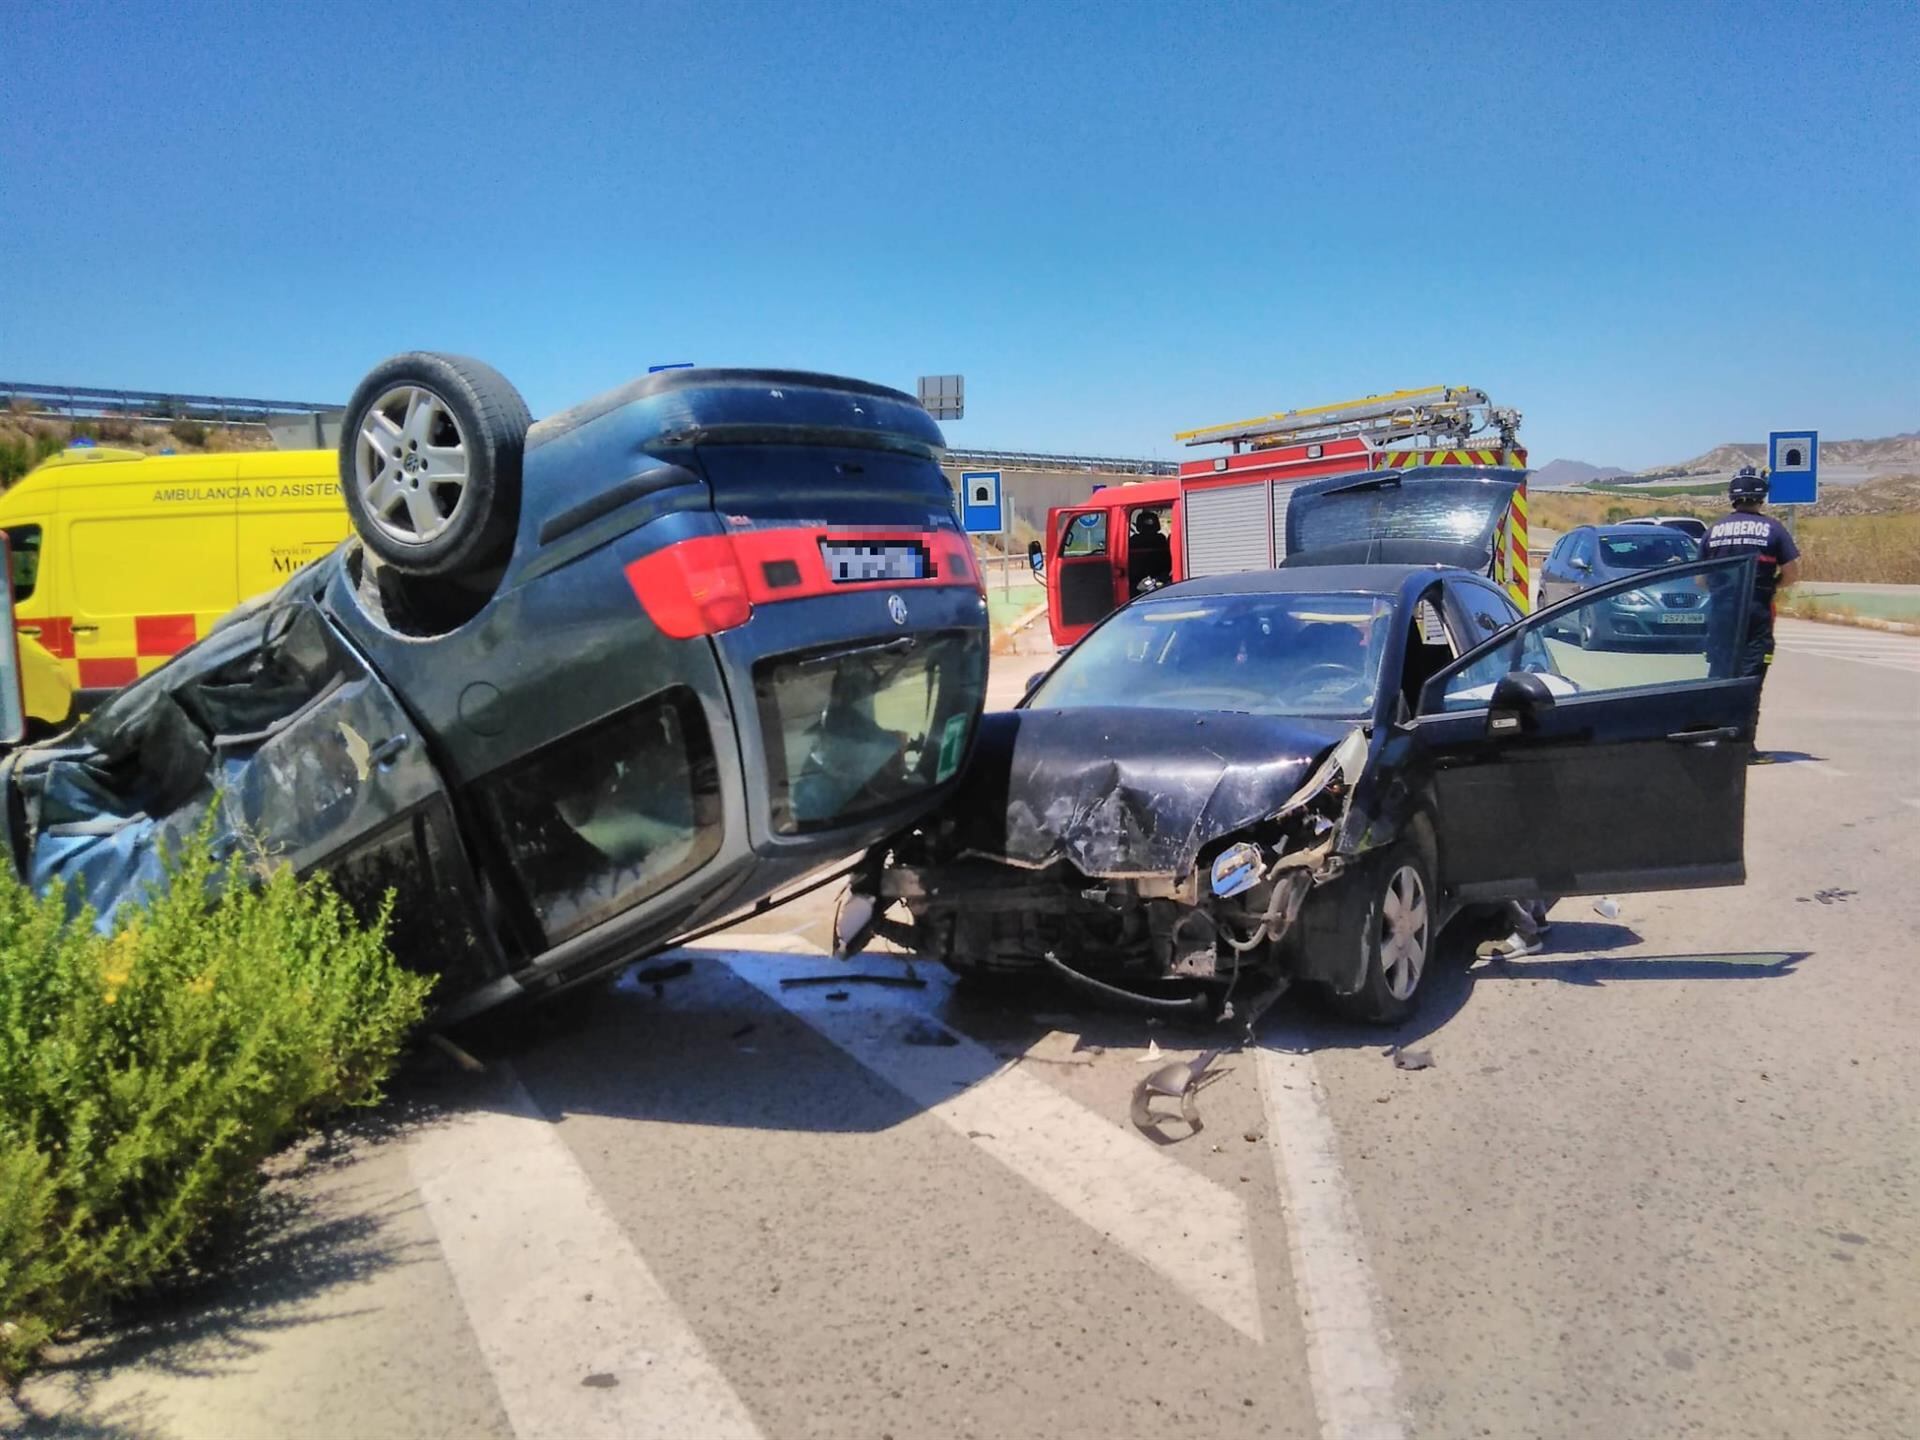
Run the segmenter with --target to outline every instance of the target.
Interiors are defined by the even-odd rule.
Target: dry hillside
[[[180,453],[272,449],[271,437],[265,426],[249,425],[229,426],[211,425],[196,421],[102,417],[71,420],[50,418],[15,410],[0,410],[0,488],[8,486],[44,459],[66,447],[74,438],[88,438],[103,446],[140,450],[150,454],[168,450]]]

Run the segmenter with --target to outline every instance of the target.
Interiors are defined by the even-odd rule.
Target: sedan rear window
[[[1134,603],[1087,637],[1033,694],[1032,708],[1122,707],[1226,710],[1258,714],[1358,717],[1370,713],[1391,624],[1392,602],[1370,595],[1305,593],[1219,596]]]
[[[1666,534],[1654,532],[1646,535],[1602,535],[1599,540],[1602,557],[1609,570],[1630,571],[1699,559],[1699,547],[1692,538],[1681,532]]]
[[[780,834],[814,833],[895,808],[956,775],[965,757],[985,688],[987,657],[983,635],[973,630],[935,633],[773,657],[755,666],[755,683],[769,772],[773,829]]]

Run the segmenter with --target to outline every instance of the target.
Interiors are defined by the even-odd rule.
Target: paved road
[[[1204,1092],[1201,1136],[1155,1146],[1125,1123],[1145,1046],[1185,1056],[1205,1036],[1072,1010],[1049,996],[1005,1008],[969,999],[924,969],[925,990],[779,984],[837,968],[805,954],[827,937],[824,903],[765,918],[656,984],[642,975],[544,1015],[478,1078],[425,1066],[377,1116],[286,1160],[236,1272],[146,1308],[25,1389],[24,1433],[83,1436],[1054,1437],[1910,1436],[1920,1431],[1920,1013],[1912,970],[1920,924],[1920,640],[1784,624],[1761,737],[1785,762],[1750,771],[1748,887],[1625,899],[1616,919],[1564,902],[1550,955],[1508,964],[1476,962],[1455,942],[1422,1018],[1391,1038],[1288,1009]],[[1401,1072],[1380,1053],[1387,1037],[1432,1049],[1434,1068]],[[1010,666],[995,677],[1002,700],[1021,688]]]

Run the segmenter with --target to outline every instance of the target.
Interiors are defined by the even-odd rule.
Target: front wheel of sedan
[[[373,553],[402,573],[454,578],[483,570],[498,561],[512,540],[519,514],[522,456],[531,414],[516,389],[491,367],[464,357],[416,351],[391,358],[370,372],[357,389],[344,416],[339,452],[342,489],[357,533]]]
[[[1438,913],[1430,862],[1420,848],[1404,841],[1390,847],[1375,863],[1347,882],[1364,888],[1354,895],[1341,942],[1360,948],[1363,982],[1355,993],[1333,997],[1336,1008],[1353,1019],[1376,1024],[1396,1024],[1412,1013],[1432,959]]]

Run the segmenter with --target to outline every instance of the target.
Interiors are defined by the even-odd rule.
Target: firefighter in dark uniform
[[[1173,564],[1169,538],[1162,532],[1160,516],[1153,509],[1142,509],[1135,514],[1129,542],[1128,565],[1128,592],[1130,596],[1142,593],[1144,581],[1153,581],[1149,589],[1171,584]]]
[[[1715,559],[1750,555],[1756,558],[1754,588],[1743,634],[1728,635],[1724,657],[1725,674],[1759,677],[1763,685],[1774,654],[1774,613],[1777,591],[1795,580],[1800,551],[1785,524],[1761,512],[1769,491],[1768,479],[1751,465],[1742,467],[1728,485],[1732,511],[1711,525],[1704,544],[1704,558]],[[1768,758],[1756,751],[1756,761]]]

